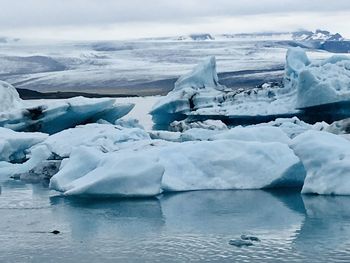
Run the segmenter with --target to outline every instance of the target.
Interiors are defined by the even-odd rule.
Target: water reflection
[[[187,192],[164,196],[161,200],[161,207],[166,220],[166,224],[169,229],[175,229],[185,231],[191,231],[207,233],[215,233],[219,234],[226,233],[230,233],[233,235],[239,235],[243,232],[255,232],[264,230],[268,223],[270,232],[289,231],[294,231],[296,226],[300,225],[303,220],[303,215],[298,212],[303,210],[301,195],[285,190],[286,194],[292,195],[291,199],[284,199],[282,193],[273,193],[264,191],[207,191]],[[298,213],[289,208],[298,204],[302,206],[297,208]],[[291,202],[295,204],[288,204]]]
[[[332,250],[336,249],[344,252],[350,248],[350,197],[346,196],[321,196],[303,195],[303,201],[305,205],[306,211],[305,219],[299,232],[295,240],[295,244],[299,250],[304,250],[311,246],[314,248],[312,249],[321,251],[327,248]]]
[[[263,191],[197,191],[163,195],[156,198],[144,199],[101,199],[97,200],[73,198],[64,198],[49,190],[42,184],[28,184],[18,181],[10,181],[3,184],[0,199],[0,242],[6,245],[0,246],[0,262],[7,262],[10,254],[12,261],[22,262],[24,257],[33,254],[33,261],[47,262],[52,255],[49,251],[54,251],[62,257],[54,262],[98,261],[101,257],[110,262],[121,261],[137,261],[141,258],[148,262],[181,261],[221,261],[273,262],[278,258],[280,262],[303,262],[311,258],[320,262],[332,260],[349,260],[350,250],[350,197],[301,196],[298,189],[286,189]],[[262,240],[251,248],[237,249],[228,244],[229,239],[238,237],[242,234],[253,234]],[[47,233],[55,229],[61,231],[60,235],[54,237]]]
[[[96,200],[75,198],[66,198],[58,196],[51,197],[52,212],[63,220],[70,223],[73,233],[93,236],[101,232],[110,233],[111,229],[119,234],[138,234],[141,228],[143,235],[149,232],[153,234],[160,231],[202,233],[228,234],[239,235],[243,233],[260,232],[265,229],[268,223],[270,233],[280,233],[280,231],[289,231],[291,236],[304,220],[304,208],[301,196],[294,191],[284,190],[279,192],[275,191],[270,192],[264,191],[197,191],[163,195],[158,198],[144,199],[100,199]]]
[[[164,219],[158,198],[142,199],[99,199],[95,200],[76,198],[66,198],[57,196],[49,198],[52,206],[52,213],[57,217],[59,217],[70,225],[72,236],[78,239],[86,239],[100,235],[105,235],[112,234],[116,236],[124,236],[139,235],[141,229],[142,234],[153,233],[159,231],[164,223]]]

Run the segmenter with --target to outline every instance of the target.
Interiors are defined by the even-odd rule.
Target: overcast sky
[[[350,0],[211,0],[0,0],[0,36],[24,37],[31,38],[74,39],[78,40],[85,39],[97,40],[112,39],[122,39],[157,36],[172,36],[193,33],[205,32],[212,33],[231,33],[273,31],[289,31],[302,28],[313,30],[319,28],[341,33],[350,39]]]

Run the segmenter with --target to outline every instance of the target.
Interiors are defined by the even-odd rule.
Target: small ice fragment
[[[251,241],[239,239],[234,239],[229,241],[229,245],[235,246],[238,247],[244,247],[253,246],[253,243]]]

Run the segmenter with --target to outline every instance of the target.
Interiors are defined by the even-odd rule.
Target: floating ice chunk
[[[164,171],[164,168],[158,164],[157,159],[151,156],[147,156],[133,152],[131,154],[121,153],[97,153],[97,150],[84,147],[77,149],[77,152],[73,152],[72,156],[60,171],[51,179],[50,188],[56,190],[63,191],[65,195],[69,196],[73,195],[86,196],[109,196],[132,197],[136,197],[155,196],[161,192],[161,182]],[[85,158],[81,160],[82,154]]]
[[[8,83],[1,81],[0,82],[0,112],[9,111],[14,109],[20,107],[21,103],[21,100],[17,91],[13,86]]]
[[[193,129],[186,130],[186,131],[182,133],[180,137],[182,142],[187,141],[207,141],[216,139],[214,137],[217,135],[224,133],[226,131],[218,130],[214,130],[199,128],[191,128]]]
[[[239,117],[238,122],[243,122],[254,116],[256,122],[262,116],[280,116],[296,114],[300,111],[295,108],[295,103],[296,91],[282,88],[279,86],[270,85],[248,91],[228,89],[218,83],[215,65],[211,59],[204,62],[198,66],[201,69],[205,68],[207,70],[195,70],[189,74],[180,79],[178,84],[175,89],[156,103],[151,112],[153,119],[156,124],[168,124],[175,120],[182,120],[189,116],[192,121],[213,118],[231,121],[233,120],[227,117]],[[203,76],[205,71],[208,76]]]
[[[293,139],[291,146],[296,154],[301,160],[307,172],[306,178],[303,186],[302,193],[328,194],[345,195],[350,195],[350,142],[340,136],[326,132],[312,131],[308,131]]]
[[[3,128],[0,127],[0,161],[16,162],[20,162],[26,159],[26,150],[39,143],[44,141],[49,135],[42,133],[32,133],[16,132],[9,129]]]
[[[172,131],[179,132],[183,132],[187,130],[195,128],[199,128],[211,130],[227,130],[228,128],[222,121],[218,120],[206,120],[206,121],[199,122],[201,121],[195,122],[179,121],[175,121],[171,123],[169,129]]]
[[[202,89],[211,88],[220,90],[226,88],[218,83],[218,76],[216,70],[216,61],[215,57],[209,57],[202,62],[198,65],[189,73],[181,77],[176,81],[174,91],[179,90],[190,87],[195,90]]]
[[[292,150],[285,144],[279,143],[246,142],[234,140],[219,140],[215,141],[206,141],[194,142],[174,143],[158,149],[151,149],[151,155],[154,156],[158,155],[160,163],[164,166],[165,170],[162,183],[162,188],[166,191],[181,191],[211,189],[258,189],[273,186],[301,186],[305,175],[299,160],[294,154]]]
[[[156,131],[158,130],[154,131],[150,131],[149,133],[151,138],[155,140],[163,140],[171,142],[182,142],[182,135],[184,135],[180,132],[161,131]]]
[[[294,48],[292,48],[288,49],[286,57],[286,59],[285,74],[287,78],[286,80],[293,80],[298,78],[299,74],[303,69],[311,63],[305,52],[302,48],[298,47]]]
[[[58,191],[65,192],[70,188],[66,187],[73,181],[85,175],[91,171],[97,168],[98,164],[104,155],[100,150],[89,147],[82,146],[82,147],[77,148],[71,153],[70,158],[63,162],[61,166],[60,171],[51,178],[50,183],[50,188]]]
[[[303,108],[326,104],[350,100],[350,58],[345,56],[341,57],[337,56],[320,63],[314,63],[305,68],[300,72],[298,80],[298,88],[297,107]]]
[[[82,97],[76,97],[70,99],[49,101],[51,100],[26,101],[22,101],[21,107],[5,112],[0,112],[0,126],[19,131],[39,131],[51,134],[73,127],[80,124],[98,121],[100,119],[113,123],[118,119],[130,112],[134,106],[133,104],[117,104],[115,99],[106,98],[96,99],[90,99]]]
[[[4,161],[0,162],[0,176],[7,178],[9,177],[26,173],[33,169],[39,165],[44,161],[48,159],[51,154],[51,153],[46,146],[42,145],[43,146],[37,147],[31,151],[29,159],[25,162],[20,164],[16,164],[5,162]]]
[[[238,125],[254,124],[271,121],[277,118],[289,118],[295,116],[314,122],[325,120],[319,110],[327,112],[327,121],[332,121],[350,116],[347,105],[341,105],[337,108],[326,109],[327,105],[341,102],[350,104],[350,58],[345,56],[336,56],[319,63],[311,63],[306,54],[301,48],[292,48],[287,51],[284,83],[268,83],[249,90],[240,89],[236,90],[228,89],[217,83],[215,64],[208,60],[199,65],[193,72],[179,79],[175,89],[159,100],[152,109],[151,114],[155,123],[161,125],[167,125],[175,120],[182,120],[201,121],[209,119],[219,119],[229,124]],[[309,109],[315,106],[323,106],[321,110]]]
[[[139,122],[139,120],[135,119],[118,119],[115,123],[115,125],[121,126],[125,128],[137,128],[144,129],[144,128]]]
[[[248,240],[238,239],[237,239],[233,239],[229,241],[229,245],[235,246],[240,248],[243,247],[247,247],[255,245],[253,244],[254,243]]]
[[[194,68],[192,72],[181,77],[175,84],[174,90],[170,92],[168,96],[161,98],[153,107],[151,113],[153,120],[156,124],[168,124],[176,120],[182,120],[192,111],[202,102],[194,100],[195,95],[203,91],[208,94],[208,99],[203,98],[203,103],[211,102],[215,94],[220,95],[222,90],[226,88],[218,83],[218,77],[216,71],[216,62],[215,57],[210,57]]]
[[[303,185],[305,174],[303,166],[288,145],[277,142],[251,142],[232,140],[200,141],[177,143],[153,140],[145,140],[128,144],[128,146],[115,152],[104,153],[94,147],[81,147],[73,149],[70,158],[62,163],[61,170],[51,179],[50,188],[61,191],[68,195],[98,195],[145,196],[155,195],[163,191],[181,191],[215,189],[258,189],[272,187],[294,187]]]

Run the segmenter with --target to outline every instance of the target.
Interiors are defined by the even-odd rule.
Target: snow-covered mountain
[[[207,33],[201,33],[197,34],[191,34],[187,36],[181,36],[177,39],[180,40],[187,40],[200,41],[211,40],[215,40],[215,36],[214,38],[211,34]]]
[[[327,41],[347,41],[341,34],[337,33],[332,33],[326,30],[317,29],[315,32],[307,30],[301,30],[289,32],[288,31],[274,32],[264,32],[242,33],[235,33],[233,34],[229,33],[221,34],[199,33],[187,35],[167,37],[151,38],[144,39],[144,40],[157,41],[213,41],[246,40],[278,40],[306,42],[313,41],[318,41],[322,42]]]
[[[293,40],[300,41],[344,41],[345,39],[343,36],[338,33],[333,34],[328,31],[324,30],[317,29],[315,32],[309,31],[301,31],[293,32],[292,36],[293,38]]]
[[[330,32],[325,30],[317,29],[315,32],[306,30],[300,30],[292,32],[266,32],[250,33],[228,34],[222,34],[214,37],[217,39],[256,39],[267,40],[267,39],[271,40],[275,39],[276,40],[290,40],[303,42],[306,41],[343,41],[347,40],[339,33],[334,33],[334,34]]]

